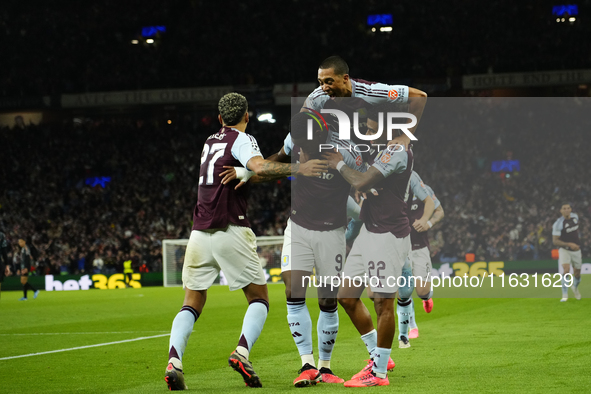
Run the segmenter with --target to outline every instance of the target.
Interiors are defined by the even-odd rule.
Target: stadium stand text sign
[[[114,289],[130,287],[135,288],[142,288],[140,281],[142,275],[138,273],[134,273],[131,280],[126,285],[126,277],[122,274],[115,274],[108,276],[100,274],[96,274],[92,275],[92,281],[88,275],[81,276],[79,280],[71,279],[66,280],[63,282],[59,280],[59,276],[57,277],[50,275],[45,276],[45,291],[60,291],[83,290],[88,290],[92,287],[96,289]]]
[[[227,93],[232,91],[232,87],[228,86],[219,86],[221,87],[201,88],[171,89],[151,90],[123,91],[76,94],[67,94],[61,96],[61,104],[63,108],[81,108],[107,106],[154,104],[179,103],[217,103],[220,97]]]
[[[591,70],[581,70],[547,71],[541,72],[519,73],[488,74],[468,75],[462,76],[462,84],[464,89],[483,89],[507,87],[522,87],[543,86],[566,85],[576,85],[591,82]]]

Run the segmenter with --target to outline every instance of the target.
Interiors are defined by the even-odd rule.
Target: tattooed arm
[[[254,171],[257,176],[283,177],[292,175],[315,176],[320,176],[322,172],[326,172],[328,168],[326,160],[311,160],[302,164],[293,164],[276,162],[263,159],[261,156],[255,156],[248,161],[247,166],[250,170]]]
[[[293,175],[298,175],[316,177],[327,171],[328,167],[326,160],[311,160],[304,163],[293,164],[276,162],[263,159],[261,156],[255,156],[248,161],[247,166],[255,173],[244,180],[237,176],[235,167],[228,166],[223,167],[227,169],[219,175],[223,178],[221,183],[225,184],[235,179],[241,179],[235,189],[237,189],[250,179],[253,183],[270,181]]]

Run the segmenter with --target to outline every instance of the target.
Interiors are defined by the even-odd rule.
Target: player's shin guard
[[[409,323],[409,327],[410,329],[414,329],[417,328],[416,320],[415,319],[414,302],[411,297],[409,308],[410,308]]]
[[[368,351],[370,358],[374,357],[375,350],[377,346],[377,331],[374,329],[368,333],[361,336],[361,338],[363,341]]]
[[[431,289],[427,295],[425,296],[421,296],[420,298],[425,301],[426,301],[432,298],[433,294],[433,290],[431,287]]]
[[[398,337],[399,341],[402,336],[408,338],[409,322],[412,308],[411,303],[411,299],[399,299],[397,305],[398,324],[399,330],[399,335]]]
[[[235,350],[247,359],[249,358],[249,352],[261,333],[267,317],[269,308],[269,305],[267,301],[263,299],[256,299],[251,301],[243,319],[243,323],[242,330],[238,346]]]
[[[184,305],[173,321],[169,343],[169,358],[176,358],[182,361],[182,357],[185,350],[194,325],[200,315],[195,309],[190,306]]]
[[[383,348],[377,347],[375,352],[373,368],[373,372],[380,378],[385,378],[387,374],[387,367],[391,352],[391,348]]]
[[[323,367],[330,368],[330,362],[331,356],[337,336],[339,324],[338,313],[338,309],[337,305],[327,307],[320,305],[321,310],[317,324],[319,359],[318,367],[321,368]]]
[[[573,289],[577,290],[580,283],[581,279],[580,275],[579,277],[573,277],[573,286],[572,284]]]
[[[563,275],[561,280],[562,286],[562,294],[563,298],[568,297],[568,289],[567,282],[564,275]],[[574,285],[574,280],[573,283]]]
[[[287,318],[291,333],[299,352],[302,358],[306,357],[306,360],[310,365],[315,366],[314,360],[312,356],[313,352],[312,329],[312,321],[304,299],[299,299],[289,298],[287,301],[287,309],[288,311]]]

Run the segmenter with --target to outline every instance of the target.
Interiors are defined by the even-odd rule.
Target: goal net
[[[182,271],[188,239],[182,239],[172,240],[168,239],[162,241],[163,247],[163,283],[165,287],[182,286]],[[280,280],[281,270],[281,255],[284,236],[259,236],[257,239],[257,251],[261,265],[266,274],[268,282],[276,282]],[[226,284],[224,276],[222,272],[215,283]]]

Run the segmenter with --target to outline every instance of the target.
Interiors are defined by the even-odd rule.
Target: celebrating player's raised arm
[[[407,130],[414,135],[416,131],[426,104],[427,94],[420,90],[415,88],[409,87],[408,99],[409,105],[409,112],[416,117],[416,124],[412,127]],[[407,151],[411,141],[410,137],[403,133],[387,143],[390,145],[403,145]]]
[[[368,191],[377,183],[384,179],[384,175],[373,166],[363,173],[350,168],[346,165],[340,152],[332,151],[330,152],[325,152],[325,158],[327,159],[329,168],[338,170],[343,177],[348,182],[356,189],[363,192]]]
[[[324,157],[327,159],[329,168],[338,170],[346,181],[358,190],[363,192],[370,191],[370,189],[392,173],[396,173],[403,172],[406,168],[406,152],[397,152],[381,151],[376,158],[374,164],[366,172],[362,173],[347,166],[344,161],[340,152],[332,151],[330,152],[325,152]]]

